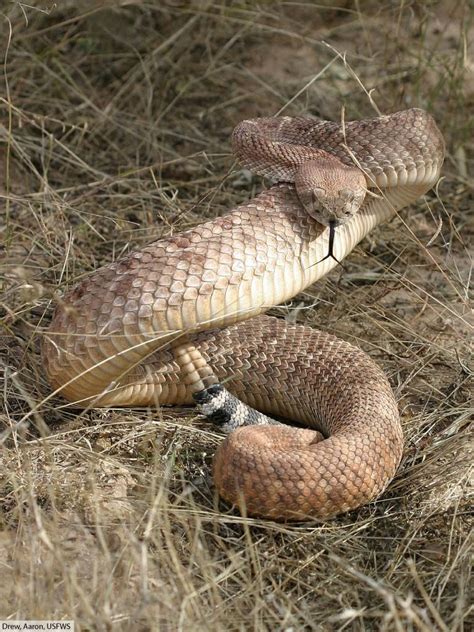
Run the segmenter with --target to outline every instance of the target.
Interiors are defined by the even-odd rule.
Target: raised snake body
[[[291,184],[277,184],[226,215],[150,245],[100,269],[80,283],[59,304],[42,347],[49,383],[70,401],[105,406],[188,404],[200,393],[211,393],[207,410],[211,419],[225,406],[227,418],[246,419],[239,403],[229,404],[224,389],[211,389],[218,381],[241,400],[263,412],[298,421],[321,431],[283,426],[248,426],[234,430],[219,448],[214,461],[214,479],[221,495],[248,513],[277,518],[323,518],[354,508],[376,497],[392,479],[401,457],[403,442],[396,404],[390,386],[380,369],[362,351],[330,335],[259,314],[287,300],[326,274],[337,262],[326,258],[329,230],[308,214]],[[443,139],[430,115],[415,109],[384,117],[340,125],[308,119],[264,119],[255,138],[244,135],[259,123],[252,121],[234,133],[234,146],[242,134],[243,160],[261,172],[285,180],[294,180],[291,163],[317,160],[325,152],[353,170],[355,164],[376,196],[367,195],[360,209],[337,228],[334,255],[341,261],[369,231],[431,188],[438,178],[444,155]],[[283,153],[283,166],[272,172],[273,158],[265,163],[267,152]],[[307,153],[300,160],[299,146]]]

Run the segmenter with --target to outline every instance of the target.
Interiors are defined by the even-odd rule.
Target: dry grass
[[[472,261],[467,247],[473,236],[472,181],[474,80],[472,51],[473,25],[468,2],[260,2],[70,2],[42,12],[51,2],[3,3],[1,42],[5,73],[1,86],[1,226],[3,237],[1,272],[2,452],[0,456],[0,618],[74,618],[78,630],[468,630],[472,522],[469,515],[470,423],[468,289]],[[262,183],[230,174],[229,134],[239,119],[255,115],[310,112],[337,121],[344,105],[347,119],[374,114],[368,91],[382,112],[416,105],[432,111],[447,139],[447,158],[439,190],[376,231],[346,261],[346,271],[338,270],[280,311],[358,343],[384,367],[398,396],[406,439],[405,455],[398,476],[379,502],[323,524],[285,525],[241,518],[216,502],[209,475],[210,460],[220,437],[190,410],[76,410],[51,397],[38,355],[39,337],[49,321],[54,297],[100,265],[150,241],[224,212],[256,192]]]

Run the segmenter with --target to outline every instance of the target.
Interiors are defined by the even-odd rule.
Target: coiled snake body
[[[360,350],[326,333],[261,315],[272,306],[287,300],[326,274],[337,263],[327,255],[330,227],[337,226],[333,256],[341,261],[369,231],[431,188],[438,178],[444,155],[443,139],[432,118],[422,110],[414,109],[382,117],[342,125],[301,118],[258,119],[241,124],[234,133],[234,145],[243,162],[261,172],[293,183],[279,183],[227,214],[179,234],[156,242],[94,272],[61,300],[43,344],[44,363],[51,386],[72,402],[105,406],[152,406],[158,404],[190,404],[195,398],[205,415],[232,431],[217,451],[214,463],[214,478],[220,495],[250,514],[282,519],[323,518],[354,508],[376,497],[393,477],[401,457],[403,440],[394,396],[381,370]],[[272,422],[244,404],[265,413],[301,422],[312,429],[295,428]],[[362,193],[350,194],[354,176],[356,189],[363,178]],[[274,167],[274,157],[282,156],[281,165]],[[312,163],[309,177],[304,164]]]

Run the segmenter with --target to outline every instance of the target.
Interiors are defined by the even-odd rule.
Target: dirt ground
[[[472,526],[472,337],[468,290],[472,271],[474,79],[472,2],[456,2],[247,2],[45,1],[25,4],[15,1],[1,3],[0,174],[0,366],[0,619],[75,619],[77,630],[331,630],[469,630],[473,627],[471,570]],[[315,115],[334,120],[375,116],[375,104],[383,114],[414,106],[430,110],[446,138],[447,154],[439,186],[362,242],[339,268],[274,313],[329,331],[360,346],[383,367],[397,396],[406,442],[404,457],[395,480],[377,502],[324,523],[286,524],[243,518],[217,500],[210,475],[211,458],[222,437],[191,409],[76,409],[52,394],[41,366],[39,345],[58,297],[95,268],[149,242],[221,214],[257,193],[265,184],[235,167],[228,138],[241,118],[279,113]]]

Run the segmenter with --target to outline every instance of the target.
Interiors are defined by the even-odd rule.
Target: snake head
[[[367,190],[365,175],[357,168],[348,167],[340,162],[337,166],[333,162],[326,164],[313,160],[305,163],[301,166],[295,177],[295,185],[298,196],[307,213],[320,223],[326,226],[330,224],[337,226],[345,223],[355,215],[363,204]]]

